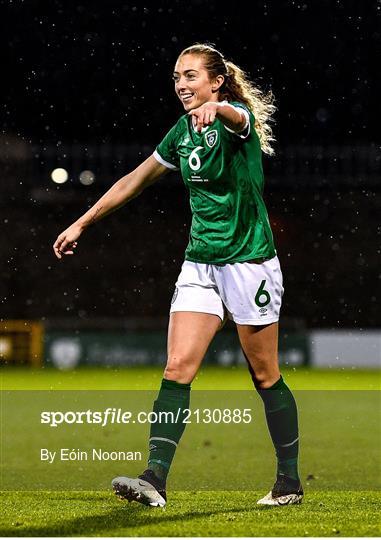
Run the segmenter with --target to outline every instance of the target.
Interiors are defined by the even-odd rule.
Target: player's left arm
[[[192,116],[193,123],[199,133],[203,127],[211,125],[217,117],[228,129],[236,133],[240,133],[246,130],[249,122],[249,117],[247,111],[240,107],[236,107],[226,102],[208,102],[188,113]]]

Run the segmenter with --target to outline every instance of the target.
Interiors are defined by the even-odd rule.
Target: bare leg
[[[251,368],[251,371],[256,387],[264,389],[272,386],[280,378],[280,374],[278,362],[278,323],[274,323],[264,326],[237,325],[238,334],[242,348]]]
[[[173,312],[170,317],[168,333],[168,355],[167,364],[164,373],[165,379],[185,384],[191,383],[197,373],[210,343],[215,335],[221,324],[221,319],[216,315],[203,313],[189,312]]]

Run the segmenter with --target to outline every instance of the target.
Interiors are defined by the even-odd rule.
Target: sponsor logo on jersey
[[[211,148],[213,148],[214,147],[216,143],[218,138],[218,134],[217,130],[214,129],[205,134],[205,138],[207,145]]]

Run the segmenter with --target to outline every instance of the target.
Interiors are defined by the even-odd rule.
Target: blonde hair
[[[219,100],[238,101],[244,104],[253,112],[255,119],[255,128],[259,138],[262,151],[269,155],[274,155],[274,150],[271,144],[275,139],[269,122],[273,121],[272,116],[276,109],[272,92],[264,93],[250,81],[247,75],[242,69],[232,62],[226,61],[223,55],[211,45],[203,43],[197,43],[185,49],[180,53],[179,57],[189,54],[204,56],[205,60],[204,66],[208,73],[210,79],[214,79],[219,75],[224,75],[224,82],[219,90]]]

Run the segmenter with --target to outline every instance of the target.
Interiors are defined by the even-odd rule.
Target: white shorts
[[[221,265],[216,265],[184,261],[172,299],[170,312],[186,311],[208,313],[218,315],[223,321],[226,315],[238,324],[263,325],[278,321],[283,293],[283,280],[278,257],[275,257],[262,263],[247,262]]]

